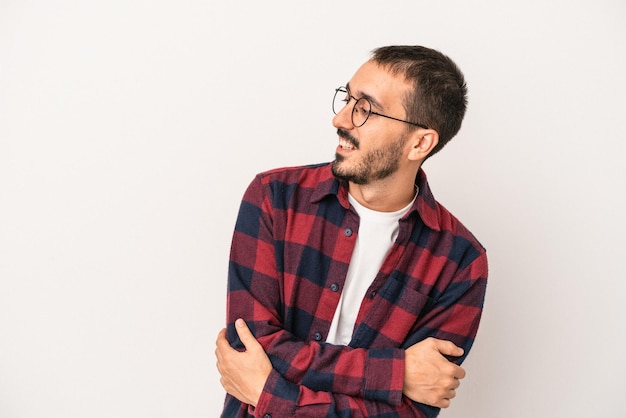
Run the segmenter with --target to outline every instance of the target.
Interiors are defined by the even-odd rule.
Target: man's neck
[[[387,178],[364,185],[349,183],[349,191],[353,198],[357,200],[361,205],[369,209],[381,212],[393,212],[401,209],[407,206],[414,198],[416,193],[415,180],[417,172],[401,176],[397,173]]]

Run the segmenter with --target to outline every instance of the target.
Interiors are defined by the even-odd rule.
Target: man
[[[452,61],[440,52],[419,46],[393,46],[376,49],[345,86],[336,89],[333,107],[339,143],[333,163],[273,170],[256,176],[244,195],[234,233],[229,270],[227,328],[218,335],[216,354],[222,384],[228,393],[222,417],[336,417],[340,416],[435,417],[442,407],[447,407],[466,372],[459,366],[472,345],[481,315],[487,279],[487,261],[484,248],[462,224],[434,199],[421,166],[426,159],[438,151],[459,131],[465,111],[467,90],[462,73]]]

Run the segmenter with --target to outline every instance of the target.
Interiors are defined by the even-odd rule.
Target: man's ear
[[[423,160],[431,153],[433,149],[438,143],[439,139],[438,134],[435,130],[431,129],[419,129],[414,133],[416,134],[409,153],[409,159],[414,161]]]

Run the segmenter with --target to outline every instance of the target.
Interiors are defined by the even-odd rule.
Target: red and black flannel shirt
[[[256,176],[243,197],[233,237],[228,279],[227,326],[229,339],[234,347],[241,348],[233,323],[241,316],[269,355],[273,368],[256,408],[246,405],[227,394],[222,417],[378,417],[435,417],[440,409],[411,401],[402,395],[404,372],[404,349],[428,337],[450,340],[468,353],[478,329],[486,288],[487,264],[485,249],[462,224],[434,199],[423,171],[415,179],[420,191],[411,209],[400,221],[399,235],[363,299],[349,346],[324,343],[344,285],[359,228],[359,217],[349,204],[347,184],[332,175],[329,164],[277,169]]]

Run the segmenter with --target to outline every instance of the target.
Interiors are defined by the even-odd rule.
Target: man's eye
[[[354,108],[355,112],[357,112],[361,114],[365,114],[368,112],[367,108],[364,104],[360,103],[357,103]]]

